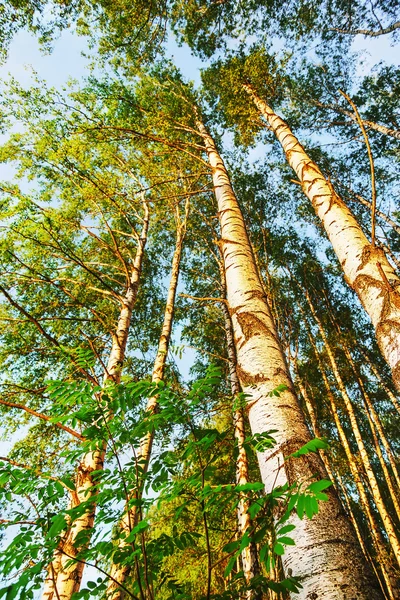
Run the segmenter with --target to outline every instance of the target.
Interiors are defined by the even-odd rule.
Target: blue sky
[[[11,45],[8,59],[0,68],[0,79],[7,79],[10,74],[27,88],[32,82],[31,75],[32,69],[38,73],[39,77],[46,80],[48,84],[61,89],[70,78],[81,80],[87,75],[87,67],[90,61],[81,54],[88,49],[84,38],[80,38],[71,31],[66,30],[55,43],[51,54],[43,54],[36,38],[23,30],[15,37]],[[369,72],[372,66],[382,60],[388,63],[396,62],[395,52],[387,36],[366,39],[362,36],[357,36],[353,43],[353,50],[361,53],[358,71],[359,75]],[[183,73],[185,77],[199,83],[199,70],[202,65],[200,60],[192,56],[188,47],[179,47],[172,39],[168,45],[168,53]],[[183,360],[179,362],[184,375],[188,374],[189,367],[193,360],[194,350],[188,350]],[[0,165],[0,179],[7,180],[12,179],[13,171],[10,166]],[[3,443],[0,442],[0,452],[5,450]]]

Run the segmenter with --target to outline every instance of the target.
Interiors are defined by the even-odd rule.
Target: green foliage
[[[145,476],[145,488],[152,491],[150,497],[134,500],[139,477],[143,477],[139,463],[131,460],[116,470],[108,468],[94,476],[97,508],[96,531],[117,522],[124,509],[124,499],[131,498],[130,503],[140,507],[143,517],[125,538],[126,548],[102,541],[102,536],[88,544],[84,535],[76,540],[81,547],[80,560],[90,561],[101,556],[106,565],[112,556],[114,562],[132,566],[136,574],[129,585],[135,595],[139,584],[157,586],[162,598],[173,589],[189,598],[194,594],[189,582],[175,577],[168,567],[188,554],[199,553],[200,564],[221,545],[221,535],[226,538],[230,531],[210,534],[216,524],[231,521],[240,498],[246,497],[254,526],[240,538],[223,544],[224,578],[229,577],[236,567],[237,558],[251,542],[260,546],[260,557],[267,573],[285,551],[285,547],[294,543],[287,535],[296,526],[285,524],[295,510],[301,519],[305,514],[309,519],[318,512],[318,501],[328,500],[323,492],[331,483],[317,480],[304,489],[298,485],[278,487],[268,494],[264,494],[264,484],[256,481],[238,485],[229,482],[233,472],[220,470],[227,452],[228,431],[207,424],[205,407],[220,383],[221,370],[212,365],[204,378],[196,380],[186,392],[177,392],[162,382],[155,384],[145,380],[102,389],[87,383],[48,382],[48,390],[56,420],[76,426],[81,425],[86,440],[79,449],[63,452],[66,463],[73,462],[89,447],[96,447],[111,434],[110,467],[128,442],[136,446],[147,432],[157,430],[159,446]],[[75,507],[66,507],[68,493],[76,487],[70,475],[55,479],[41,471],[32,479],[32,469],[3,462],[0,466],[0,493],[8,500],[12,516],[6,527],[27,521],[1,555],[1,571],[4,577],[23,567],[25,574],[9,587],[6,597],[32,597],[33,591],[39,587],[44,569],[61,538],[74,521],[89,509],[93,501],[90,497]],[[261,590],[298,591],[301,586],[295,577],[276,582],[262,576],[251,584]],[[256,453],[274,446],[273,431],[249,437],[247,443]],[[91,582],[79,592],[79,598],[102,596],[107,580],[102,578]],[[158,396],[159,411],[151,415],[142,412],[143,400]],[[233,596],[246,585],[237,572],[227,590]],[[290,457],[301,456],[322,447],[320,440],[314,440]],[[171,450],[168,431],[175,431],[180,440]],[[170,530],[160,524],[164,514],[169,514]],[[19,501],[29,496],[34,511]],[[274,526],[274,515],[278,507],[282,515]],[[191,513],[196,515],[194,523],[189,526],[188,517]],[[145,560],[147,571],[135,568]],[[229,597],[216,591],[213,598]],[[89,359],[85,351],[77,354]]]
[[[280,58],[269,53],[267,49],[263,46],[254,48],[248,53],[243,51],[226,55],[224,60],[220,59],[214,62],[211,67],[203,71],[202,76],[206,97],[215,113],[215,119],[225,127],[234,127],[237,143],[248,145],[254,144],[257,136],[264,129],[258,110],[250,99],[243,86],[245,84],[251,84],[265,100],[275,105],[282,100],[286,84],[285,68],[286,57]]]

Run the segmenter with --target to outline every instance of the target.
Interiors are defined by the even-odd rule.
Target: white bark
[[[74,520],[61,540],[54,559],[49,567],[42,595],[42,600],[71,600],[73,594],[79,591],[85,564],[77,559],[79,552],[88,547],[95,517],[97,489],[93,487],[95,483],[92,473],[103,469],[106,445],[100,448],[83,456],[77,470],[76,485],[76,492],[71,492],[69,501],[68,509],[72,509],[78,506],[83,502],[88,502],[87,508],[83,514]],[[121,376],[121,371],[124,360],[132,313],[138,290],[149,223],[149,213],[148,204],[144,200],[144,219],[129,283],[122,305],[116,330],[113,336],[112,346],[104,378],[104,386],[110,381],[119,384]],[[78,542],[78,538],[86,531],[86,540]]]
[[[371,490],[372,495],[377,508],[380,515],[396,560],[400,564],[400,543],[392,520],[390,516],[382,496],[380,488],[370,461],[368,453],[360,430],[358,424],[353,405],[339,371],[333,351],[330,345],[321,322],[315,310],[308,292],[304,292],[313,317],[317,324],[331,365],[332,371],[337,382],[338,388],[342,396],[349,418],[352,430],[356,441],[360,456]]]
[[[189,210],[189,203],[187,199],[185,207],[185,216],[181,223],[179,213],[179,206],[176,207],[176,219],[177,233],[175,249],[173,257],[170,280],[164,314],[164,318],[156,357],[153,368],[152,383],[158,383],[163,380],[172,330],[176,293],[178,283],[182,250],[186,229]],[[131,570],[131,566],[123,563],[112,563],[110,573],[111,577],[107,589],[107,600],[122,600],[125,596],[124,589],[118,584],[124,584]],[[139,500],[142,495],[144,480],[150,460],[155,431],[151,429],[143,439],[138,453],[137,462],[140,467],[140,474],[135,493],[130,497]],[[126,549],[130,544],[126,543],[125,539],[139,521],[140,511],[137,506],[125,511],[119,523],[120,535],[118,549]],[[146,413],[151,414],[157,411],[158,405],[157,397],[151,397],[148,401],[146,408]]]
[[[243,408],[240,407],[234,411],[234,433],[237,443],[238,455],[236,461],[236,481],[237,485],[243,485],[250,482],[248,457],[245,447],[245,421]],[[222,306],[226,336],[229,369],[229,373],[232,395],[235,403],[241,390],[239,379],[237,373],[237,361],[232,323],[227,304],[223,302]],[[252,578],[261,573],[258,560],[258,554],[256,544],[252,542],[242,552],[242,563],[245,580],[249,584]],[[237,511],[239,535],[243,536],[246,531],[251,530],[252,526],[252,521],[248,512],[249,502],[244,494],[240,496]],[[221,281],[221,285],[223,292],[223,299],[226,300],[226,288],[225,273],[223,265],[220,260],[219,262]],[[259,596],[250,590],[245,597],[249,600],[259,600]]]
[[[248,402],[249,420],[253,434],[275,429],[276,448],[259,455],[260,472],[267,491],[280,484],[306,481],[315,474],[325,476],[323,465],[318,455],[307,455],[304,459],[285,461],[283,458],[311,439],[296,397],[265,293],[260,281],[242,215],[225,167],[212,139],[200,121],[197,127],[204,141],[211,167],[221,229],[221,245],[226,275],[228,304],[233,324],[238,365],[238,374],[242,388],[249,396]],[[330,502],[321,504],[319,514],[312,519],[300,520],[293,514],[296,529],[291,533],[297,545],[287,548],[283,561],[285,570],[301,577],[303,588],[296,598],[303,600],[314,598],[321,600],[340,600],[353,598],[369,600],[383,598],[364,560],[354,532],[333,490],[329,490]],[[279,397],[269,395],[281,383],[288,387]]]
[[[249,93],[260,112],[267,121],[282,146],[288,161],[298,177],[304,192],[310,200],[317,215],[320,219],[342,267],[347,283],[353,288],[371,319],[382,354],[392,370],[393,380],[400,390],[400,293],[400,279],[389,262],[382,248],[371,245],[351,211],[336,193],[331,184],[323,175],[319,168],[309,157],[302,146],[283,119],[278,116],[255,92],[251,86],[244,84],[244,89]]]

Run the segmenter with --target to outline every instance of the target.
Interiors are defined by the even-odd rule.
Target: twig
[[[368,136],[363,122],[356,106],[350,97],[346,93],[339,89],[340,94],[348,101],[352,108],[355,114],[358,123],[362,132],[366,145],[370,164],[371,178],[371,193],[372,197],[371,210],[371,243],[374,248],[375,244],[375,238],[376,204],[376,191],[375,172],[373,158]]]

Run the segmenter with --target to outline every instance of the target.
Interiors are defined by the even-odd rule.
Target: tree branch
[[[391,33],[400,27],[400,21],[397,21],[387,27],[381,29],[376,31],[367,29],[353,29],[351,30],[339,28],[329,28],[328,31],[334,31],[338,33],[350,35],[362,35],[366,36],[375,37],[389,33]]]
[[[13,408],[17,408],[26,412],[36,417],[51,423],[62,429],[67,432],[81,441],[84,441],[85,439],[82,435],[67,426],[66,426],[59,422],[53,422],[52,418],[42,413],[40,413],[22,404],[11,402],[1,399],[0,400],[0,405],[7,406]]]
[[[375,235],[376,213],[376,194],[375,171],[373,158],[371,148],[366,130],[358,110],[356,106],[350,97],[346,93],[339,89],[340,94],[348,101],[351,106],[353,110],[363,135],[367,149],[370,164],[371,180],[371,194],[372,198],[371,209],[371,243],[374,248],[375,245]]]

